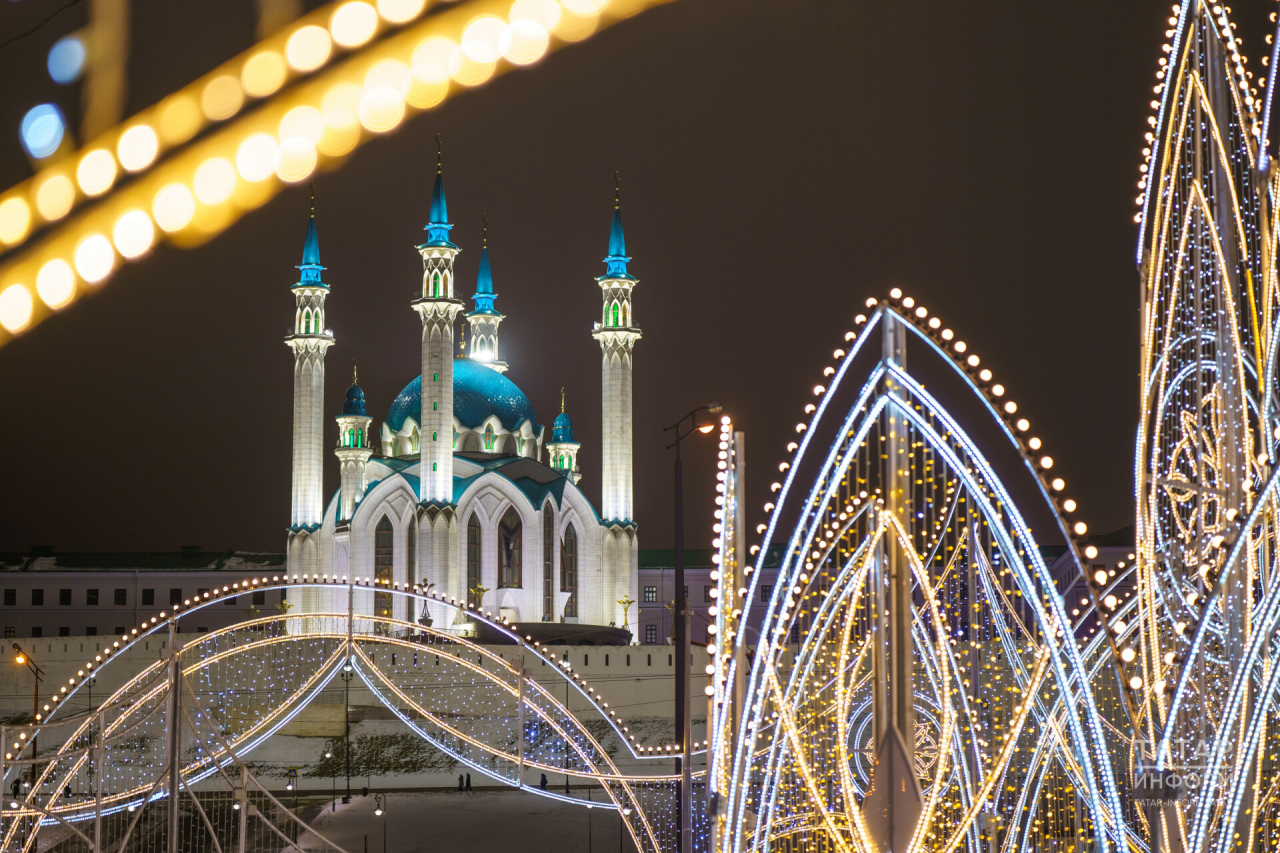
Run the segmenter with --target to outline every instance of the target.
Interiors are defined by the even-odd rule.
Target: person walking
[[[544,791],[548,789],[548,779],[545,773],[542,773],[540,780],[540,789]]]
[[[458,791],[460,792],[464,790],[464,777],[460,774],[458,777]]]
[[[471,778],[471,774],[468,772],[466,775],[466,791],[470,792],[472,789]]]

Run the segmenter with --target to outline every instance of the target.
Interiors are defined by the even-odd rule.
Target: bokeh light
[[[236,170],[226,158],[211,158],[203,163],[196,169],[193,182],[195,194],[201,203],[212,206],[226,201],[234,190],[236,182]]]
[[[114,182],[117,172],[116,161],[112,154],[104,149],[95,149],[82,156],[77,169],[77,180],[82,191],[91,196],[97,196],[109,189]]]
[[[158,119],[158,128],[162,139],[169,145],[181,144],[191,138],[199,129],[203,120],[201,111],[194,97],[187,95],[180,95],[171,99],[160,109]]]
[[[201,97],[201,108],[208,119],[217,121],[229,118],[237,113],[243,104],[244,93],[239,80],[232,75],[220,75],[212,80],[204,87]]]
[[[0,293],[0,324],[10,331],[15,332],[25,327],[31,317],[34,303],[30,293],[23,284],[13,284]]]
[[[380,133],[388,131],[396,127],[404,117],[404,100],[400,90],[387,87],[380,87],[366,93],[360,105],[360,120],[362,125],[371,132]]]
[[[324,132],[324,121],[320,110],[310,106],[300,106],[292,109],[282,118],[279,128],[280,139],[285,140],[295,137],[300,137],[308,139],[314,143],[319,142]]]
[[[602,11],[604,7],[608,5],[609,0],[560,0],[565,9],[577,15],[584,16],[593,16]]]
[[[392,23],[403,23],[412,19],[421,13],[425,5],[425,0],[377,0],[377,11],[384,19]]]
[[[41,182],[36,192],[36,209],[45,220],[51,222],[60,219],[70,211],[75,198],[75,188],[71,178],[60,172],[50,175]]]
[[[31,223],[31,210],[25,199],[13,196],[0,203],[0,242],[16,244],[23,240],[27,234]]]
[[[137,258],[151,248],[155,234],[151,218],[143,210],[132,210],[121,216],[117,221],[113,231],[113,239],[116,248],[125,259]]]
[[[127,129],[121,136],[117,145],[117,155],[122,166],[129,171],[138,171],[148,166],[154,159],[158,151],[158,139],[154,130],[149,125],[141,124]]]
[[[549,32],[554,31],[561,17],[561,5],[555,0],[516,0],[511,9],[509,19],[513,24],[522,21],[530,21],[537,24]]]
[[[331,88],[325,95],[322,102],[321,111],[326,131],[317,146],[320,151],[328,156],[340,156],[352,150],[358,142],[361,134],[359,114],[363,91],[360,86],[350,83],[341,83]]]
[[[449,86],[449,79],[446,73],[442,79],[423,80],[415,69],[410,78],[408,89],[404,97],[407,103],[418,109],[426,109],[436,106],[444,100],[448,92]]]
[[[176,232],[190,223],[195,211],[195,198],[187,187],[180,183],[173,183],[164,187],[156,195],[151,208],[158,226],[166,232]]]
[[[410,70],[406,64],[396,59],[386,59],[375,64],[366,75],[364,83],[366,92],[383,87],[392,88],[403,92],[407,86]]]
[[[591,36],[596,30],[599,24],[599,15],[579,15],[573,12],[566,4],[566,8],[555,30],[555,34],[560,39],[569,43],[581,41]]]
[[[268,134],[258,133],[250,136],[240,145],[236,155],[236,167],[241,176],[247,181],[254,182],[264,180],[272,175],[275,170],[275,161],[277,146],[275,138]],[[197,183],[197,195],[200,187]]]
[[[75,285],[75,276],[69,264],[60,257],[46,262],[39,271],[36,282],[37,292],[43,302],[51,308],[58,309],[69,303],[74,295]]]
[[[496,62],[479,62],[468,57],[463,51],[459,50],[452,56],[449,69],[451,77],[458,82],[466,86],[477,86],[485,82],[492,77],[496,69]]]
[[[90,283],[100,282],[110,274],[115,262],[115,254],[110,241],[103,235],[93,234],[80,243],[75,252],[75,268],[81,278]]]
[[[316,148],[312,141],[304,137],[292,137],[281,144],[277,153],[276,174],[285,182],[295,183],[306,179],[312,175],[317,163],[317,155]]]
[[[461,48],[466,57],[477,63],[492,63],[501,57],[505,40],[509,37],[506,23],[497,17],[483,16],[472,21],[465,29],[461,41]]]
[[[503,55],[510,62],[516,65],[526,65],[537,61],[544,56],[549,46],[550,39],[548,30],[535,21],[523,19],[510,24],[509,37],[504,48]]]
[[[286,57],[290,65],[299,71],[311,71],[323,65],[329,57],[331,50],[331,43],[328,31],[321,26],[309,25],[300,28],[289,37],[286,46]]]
[[[262,97],[272,94],[283,85],[287,71],[284,60],[279,53],[272,51],[261,51],[248,59],[242,68],[241,79],[245,92],[254,97]]]
[[[379,17],[374,7],[361,0],[352,0],[339,6],[331,18],[330,29],[334,41],[348,48],[360,46],[369,40],[375,33]]]
[[[459,53],[459,48],[454,42],[446,38],[437,36],[426,39],[418,45],[412,56],[412,65],[414,76],[427,83],[436,83],[446,81],[450,78],[449,70],[453,62],[453,57]]]
[[[20,134],[23,145],[30,156],[37,159],[49,157],[57,151],[62,142],[66,128],[64,118],[56,105],[46,103],[35,106],[26,113],[20,123]]]
[[[47,59],[47,67],[52,81],[61,84],[69,84],[79,78],[83,71],[87,53],[83,42],[77,35],[70,35],[60,39],[51,47]]]

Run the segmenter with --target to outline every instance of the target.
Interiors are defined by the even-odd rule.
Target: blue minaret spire
[[[504,316],[493,307],[497,295],[494,291],[490,260],[487,244],[487,215],[484,220],[483,242],[475,292],[473,298],[475,308],[466,315],[472,336],[469,354],[472,360],[484,364],[501,373],[507,370],[508,364],[500,359],[498,341],[498,328]]]
[[[311,186],[311,205],[310,214],[301,263],[297,268],[302,272],[299,284],[328,287],[321,281],[321,272],[326,268],[320,264],[314,198],[315,200],[314,182]]]
[[[449,238],[449,233],[453,226],[448,221],[447,205],[442,170],[442,149],[439,135],[437,135],[437,171],[433,188],[429,219],[425,229],[428,233],[428,239],[426,245],[456,248]]]
[[[615,209],[611,226],[608,250],[608,256],[604,259],[607,267],[605,278],[616,279],[632,278],[628,272],[627,265],[631,259],[626,254],[625,240],[620,209],[620,180],[617,172],[615,172]]]

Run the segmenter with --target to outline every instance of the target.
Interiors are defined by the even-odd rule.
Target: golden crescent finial
[[[561,413],[563,414],[565,411],[565,389],[562,385],[561,392]]]

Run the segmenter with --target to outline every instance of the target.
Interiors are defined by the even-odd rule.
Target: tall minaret
[[[358,384],[358,376],[353,365],[353,380],[344,397],[342,414],[336,418],[339,434],[335,454],[339,460],[341,490],[337,521],[344,522],[352,518],[356,505],[363,495],[366,484],[366,465],[372,453],[369,430],[372,419],[367,415],[364,392]]]
[[[292,288],[296,303],[295,326],[285,342],[294,352],[292,491],[291,524],[288,537],[289,569],[294,572],[315,570],[319,567],[317,548],[304,546],[321,523],[323,515],[323,416],[324,358],[334,339],[325,325],[325,300],[330,288],[320,279],[324,267],[320,264],[315,216],[313,190],[311,211],[303,252],[300,279]]]
[[[475,294],[473,298],[476,307],[466,315],[471,332],[471,344],[468,352],[470,359],[483,364],[503,374],[508,368],[508,364],[500,358],[498,346],[498,327],[505,316],[494,309],[495,298],[489,255],[487,247],[487,216],[484,222],[483,243]]]
[[[633,402],[632,355],[634,344],[642,335],[635,323],[631,294],[638,281],[629,272],[620,209],[620,193],[616,188],[614,213],[609,242],[606,273],[597,279],[602,291],[603,303],[602,321],[594,326],[593,336],[601,345],[603,356],[602,362],[603,456],[602,515],[605,524],[620,522],[626,525],[633,523]]]
[[[424,504],[449,505],[453,504],[453,333],[455,320],[464,304],[455,297],[454,261],[460,250],[448,237],[452,226],[448,221],[440,152],[438,147],[437,170],[432,196],[429,221],[425,228],[429,239],[417,248],[423,259],[424,271],[421,297],[411,304],[422,320],[421,354],[420,501]]]

